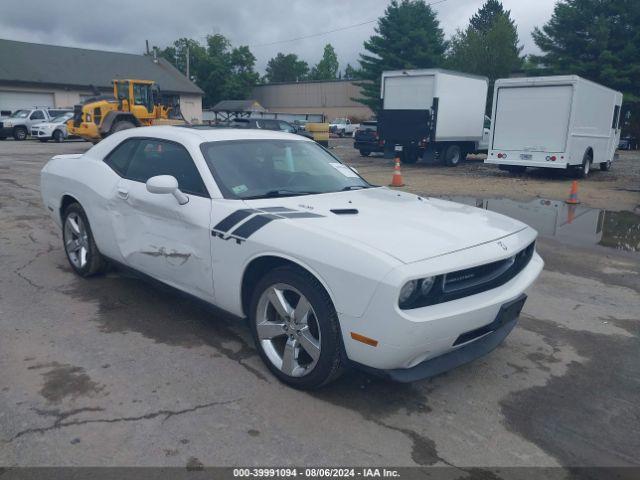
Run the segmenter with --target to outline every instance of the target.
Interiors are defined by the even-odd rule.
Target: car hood
[[[282,207],[301,212],[312,213],[316,215],[289,219],[294,224],[366,245],[406,263],[415,262],[465,249],[502,238],[527,228],[526,224],[494,212],[439,199],[424,197],[383,188],[371,188],[345,192],[245,201],[250,208],[263,209],[275,213],[274,207]]]

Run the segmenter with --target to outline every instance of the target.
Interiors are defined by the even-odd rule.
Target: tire
[[[114,125],[113,125],[111,129],[111,133],[113,133],[128,129],[135,128],[135,126],[132,122],[126,121],[123,120],[118,122]]]
[[[340,130],[338,134],[340,138],[343,138],[345,135],[345,130],[343,129],[341,130]]]
[[[13,132],[13,136],[16,141],[22,141],[27,139],[28,133],[27,129],[24,127],[16,127]]]
[[[82,277],[89,277],[104,271],[106,267],[106,261],[99,251],[93,237],[88,219],[82,207],[77,203],[72,203],[65,210],[63,216],[63,246],[70,265],[77,274]]]
[[[368,157],[371,153],[370,151],[362,150],[360,150],[360,155],[364,157]]]
[[[612,161],[610,160],[606,161],[608,162],[602,162],[599,164],[601,172],[602,171],[608,171],[610,170],[612,165]]]
[[[443,158],[446,166],[455,167],[459,165],[463,158],[463,153],[462,149],[459,145],[455,144],[451,144],[445,148],[444,152],[444,156]]]
[[[591,165],[593,160],[591,154],[585,152],[581,166],[573,167],[573,177],[576,179],[582,179],[587,178],[589,174],[591,169]]]
[[[56,143],[60,143],[63,142],[64,138],[64,135],[62,131],[60,130],[55,130],[53,133],[53,139]]]
[[[317,279],[304,270],[291,266],[277,268],[266,274],[257,284],[252,295],[249,314],[251,331],[260,356],[273,375],[287,385],[300,389],[315,389],[327,384],[337,378],[344,369],[343,347],[337,313],[327,292]],[[295,312],[303,298],[307,300],[309,307],[308,314],[297,319],[292,314],[284,317],[278,314],[274,305],[278,304],[281,311]]]
[[[401,163],[404,164],[415,164],[419,159],[419,157],[417,149],[412,147],[404,147],[400,155]]]

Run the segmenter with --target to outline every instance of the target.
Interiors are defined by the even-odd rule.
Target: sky
[[[376,23],[368,23],[352,28],[309,38],[283,42],[374,20],[383,14],[389,0],[180,0],[114,0],[100,2],[83,0],[65,0],[59,3],[48,0],[29,0],[29,8],[6,8],[0,16],[0,38],[22,41],[135,53],[143,53],[146,39],[153,46],[164,47],[181,37],[193,38],[203,42],[207,34],[220,33],[228,37],[234,46],[249,45],[257,59],[256,68],[263,73],[268,60],[279,52],[296,54],[312,66],[321,58],[324,45],[330,42],[336,50],[341,68],[348,64],[357,65],[358,54],[362,51],[364,41],[372,35]],[[555,0],[502,0],[504,7],[509,10],[517,25],[524,54],[538,52],[530,34],[534,26],[542,26],[551,16]],[[472,14],[483,4],[485,0],[441,0],[433,6],[447,38],[459,28],[464,28]]]

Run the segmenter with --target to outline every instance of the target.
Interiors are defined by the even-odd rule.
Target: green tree
[[[470,26],[477,31],[484,33],[490,30],[494,25],[496,18],[503,16],[510,17],[510,11],[505,11],[502,4],[499,0],[487,0],[474,16],[473,14],[470,20]]]
[[[532,35],[542,54],[531,56],[531,61],[539,67],[534,72],[544,74],[576,74],[624,93],[625,110],[632,112],[630,130],[636,135],[640,135],[640,61],[640,2],[632,0],[560,0],[555,7],[551,19],[541,28],[535,28]]]
[[[295,82],[305,80],[309,72],[308,64],[304,61],[299,59],[297,55],[293,54],[287,54],[279,53],[268,61],[266,69],[265,81],[269,83],[286,82]]]
[[[313,80],[333,80],[337,79],[339,70],[339,65],[336,52],[331,44],[325,45],[322,59],[311,69],[310,78]]]
[[[259,82],[259,75],[254,69],[256,59],[247,46],[233,48],[228,40],[221,34],[207,36],[204,46],[195,40],[184,38],[175,41],[173,45],[161,50],[161,55],[176,66],[182,73],[186,73],[186,56],[188,47],[191,79],[206,93],[203,102],[205,106],[211,106],[223,99],[246,99],[250,94],[254,85]]]
[[[360,76],[363,81],[358,84],[361,88],[361,98],[355,99],[375,111],[381,108],[379,95],[381,74],[386,70],[438,67],[442,65],[446,46],[444,35],[435,12],[422,0],[392,0],[386,10],[384,16],[378,19],[374,35],[364,42],[365,53],[360,54],[359,62],[361,67]]]
[[[487,111],[490,112],[493,94],[493,86],[496,79],[507,77],[514,71],[522,68],[523,60],[520,54],[523,48],[519,44],[519,40],[516,25],[510,17],[510,11],[505,11],[498,0],[488,0],[471,19],[468,27],[464,30],[458,30],[449,43],[447,66],[454,70],[485,76],[489,78],[489,86],[487,106]]]
[[[360,78],[360,71],[352,66],[351,64],[347,63],[347,64],[344,71],[343,78],[347,80],[351,80],[355,79]]]

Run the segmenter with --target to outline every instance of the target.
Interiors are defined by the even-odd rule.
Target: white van
[[[440,69],[421,69],[416,70],[384,71],[381,80],[381,96],[383,108],[378,114],[378,129],[380,138],[384,143],[387,155],[392,154],[396,146],[402,146],[401,160],[406,163],[413,163],[422,157],[426,160],[437,157],[449,166],[456,166],[469,153],[487,149],[487,144],[482,142],[488,140],[490,121],[485,115],[488,78]]]
[[[578,179],[587,176],[592,166],[598,164],[602,170],[609,170],[619,141],[620,133],[620,114],[623,94],[574,75],[524,78],[498,79],[495,84],[489,151],[485,163],[496,164],[502,169],[521,173],[528,167],[570,169]]]

